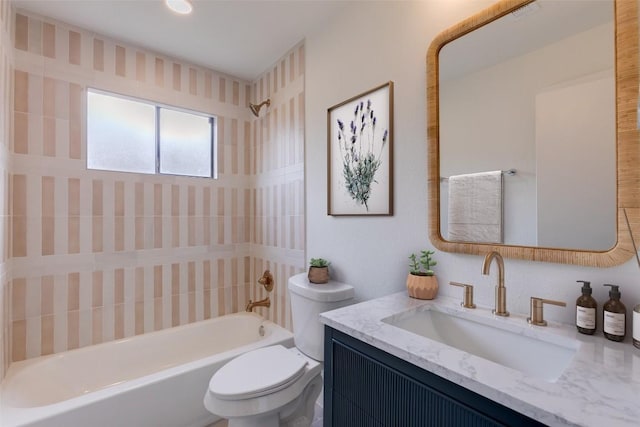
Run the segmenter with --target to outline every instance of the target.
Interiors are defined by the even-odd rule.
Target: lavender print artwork
[[[353,200],[362,205],[368,210],[367,203],[372,189],[372,185],[375,181],[375,176],[381,162],[382,151],[386,144],[388,135],[388,128],[378,132],[381,137],[381,141],[376,141],[376,127],[377,119],[373,110],[371,100],[367,100],[365,109],[363,101],[356,105],[353,119],[350,123],[349,130],[345,131],[344,123],[337,118],[338,132],[338,145],[343,158],[343,176],[346,189]]]
[[[360,215],[377,214],[390,215],[390,166],[391,113],[390,102],[392,90],[390,83],[337,106],[329,110],[329,123],[330,129],[329,140],[331,157],[330,174],[330,192],[329,213],[333,215],[352,214]]]

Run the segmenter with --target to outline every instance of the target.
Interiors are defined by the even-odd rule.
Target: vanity
[[[534,426],[637,426],[640,419],[640,351],[629,342],[617,343],[606,340],[602,335],[588,336],[580,334],[571,326],[550,322],[547,327],[529,326],[525,316],[512,313],[509,317],[494,316],[489,308],[468,309],[461,307],[459,300],[443,296],[430,301],[413,299],[401,292],[322,314],[321,319],[325,326],[325,394],[324,419],[327,426]],[[446,340],[459,338],[459,342]]]
[[[429,240],[438,251],[476,255],[496,253],[507,258],[605,268],[626,262],[636,254],[629,234],[640,235],[640,202],[637,185],[640,180],[640,136],[638,116],[639,71],[638,2],[624,0],[571,2],[538,0],[504,0],[440,33],[432,42],[427,53],[428,180]],[[605,340],[600,330],[595,336],[580,335],[574,326],[549,322],[547,326],[530,325],[525,314],[508,313],[496,304],[497,316],[488,307],[464,308],[459,300],[440,295],[434,300],[411,299],[405,291],[321,314],[325,328],[325,378],[324,421],[326,426],[557,426],[628,427],[640,425],[640,351],[627,340],[622,343]],[[501,177],[500,238],[457,237],[449,227],[461,217],[451,207],[450,177],[498,172]],[[569,183],[588,156],[596,153],[595,143],[604,145],[585,175]],[[591,117],[577,112],[582,105],[608,106]],[[579,17],[592,16],[594,20],[571,34]],[[590,143],[585,139],[603,130],[610,136]],[[580,59],[590,63],[588,68],[568,72]],[[564,93],[593,94],[599,97],[563,98]],[[507,80],[529,73],[532,81]],[[528,98],[517,98],[525,86],[531,89]],[[586,217],[597,206],[603,217]],[[556,7],[563,9],[554,18],[546,14]],[[516,47],[529,46],[522,52],[510,51],[509,43]],[[587,50],[603,42],[601,54]],[[575,205],[585,193],[586,206]],[[542,324],[542,318],[531,315],[533,323]],[[596,125],[582,135],[584,124]],[[548,35],[561,34],[549,45]],[[524,30],[524,38],[515,38],[518,30]],[[537,298],[539,303],[563,304]],[[510,58],[497,58],[508,50]],[[527,105],[536,109],[527,115]],[[481,196],[475,204],[487,203]],[[559,74],[547,75],[554,68]]]

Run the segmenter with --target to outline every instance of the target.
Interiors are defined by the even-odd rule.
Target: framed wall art
[[[347,100],[328,109],[328,215],[393,215],[393,82],[389,82]]]

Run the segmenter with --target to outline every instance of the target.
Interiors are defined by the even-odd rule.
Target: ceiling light
[[[190,0],[165,0],[167,7],[176,13],[185,15],[191,13],[193,9],[192,4]]]

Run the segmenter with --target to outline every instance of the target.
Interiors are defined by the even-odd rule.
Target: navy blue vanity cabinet
[[[324,404],[324,427],[331,427],[417,427],[434,426],[438,427],[543,426],[538,422],[469,390],[356,339],[329,327],[325,327]]]

